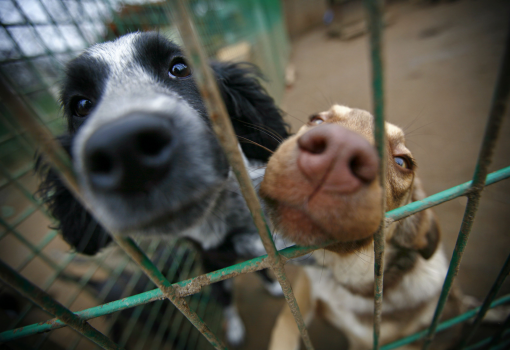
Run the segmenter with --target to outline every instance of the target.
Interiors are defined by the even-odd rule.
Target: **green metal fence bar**
[[[267,254],[250,260],[190,279],[173,284],[181,297],[190,295],[199,292],[201,287],[227,279],[241,274],[254,272],[268,267]],[[420,201],[415,202],[388,212],[387,216],[393,221],[397,221],[422,210],[429,208],[459,197],[469,193],[472,182],[470,181],[430,196]],[[157,289],[136,295],[96,307],[81,311],[77,313],[81,318],[88,319],[98,317],[163,298],[162,292]],[[55,320],[49,324],[25,326],[21,329],[8,330],[0,334],[0,342],[14,340],[24,336],[31,335],[63,327]],[[308,247],[292,246],[279,251],[284,261],[300,257],[331,244],[335,242],[327,242],[322,245]],[[510,166],[487,175],[485,186],[489,186],[510,177]]]
[[[509,314],[506,319],[505,321],[499,328],[490,340],[489,347],[490,349],[498,344],[499,344],[504,335],[509,333],[510,331],[510,314]]]
[[[22,102],[1,76],[0,81],[0,94],[7,97],[8,105],[13,115],[17,115],[20,123],[37,142],[41,147],[45,155],[57,169],[62,179],[68,188],[73,194],[90,212],[94,213],[94,210],[83,201],[70,162],[69,158],[63,149],[57,143],[47,129],[41,125],[37,124],[36,119],[24,106]],[[133,260],[139,264],[142,269],[153,282],[162,290],[164,294],[194,324],[209,341],[210,343],[218,349],[226,349],[222,343],[209,329],[196,313],[190,310],[184,299],[179,298],[176,296],[172,286],[132,240],[124,237],[119,237],[114,234],[112,236],[116,242]]]
[[[457,347],[460,350],[462,350],[469,342],[472,338],[476,331],[480,325],[485,315],[489,308],[490,303],[493,301],[504,281],[510,272],[510,254],[506,260],[497,278],[486,297],[476,318],[472,325],[465,331],[461,341]]]
[[[46,280],[42,287],[43,290],[45,291],[50,287],[60,274],[70,263],[74,259],[74,255],[70,255],[59,265],[59,269],[54,272],[52,276]],[[9,325],[9,328],[13,329],[17,327],[34,306],[35,305],[31,303],[26,306],[19,314],[17,318]],[[1,339],[0,342],[1,344]]]
[[[151,307],[150,314],[144,325],[142,333],[137,342],[135,348],[139,349],[143,349],[145,343],[151,332],[152,327],[157,317],[162,306],[162,303],[156,301]],[[196,253],[192,252],[194,253],[188,255],[186,260],[183,264],[181,259],[180,261],[180,265],[183,265],[183,273],[186,275],[190,275],[193,268],[193,264],[196,259]],[[167,249],[161,257],[159,261],[161,263],[157,266],[161,269],[168,258],[170,256],[171,250]],[[175,267],[178,264],[174,264]],[[167,274],[167,279],[169,279]]]
[[[4,102],[10,110],[12,114],[17,116],[17,119],[21,126],[27,130],[27,134],[31,135],[34,139],[36,143],[40,145],[42,151],[59,173],[63,181],[76,198],[81,198],[73,169],[68,156],[62,148],[54,139],[49,130],[38,123],[39,119],[36,113],[27,109],[21,97],[12,90],[2,73],[0,76],[0,96],[4,96]]]
[[[370,48],[372,83],[372,91],[374,114],[374,138],[377,149],[379,160],[379,170],[378,175],[382,194],[381,203],[381,207],[382,217],[384,217],[386,202],[385,190],[386,186],[386,139],[384,113],[384,78],[383,74],[384,70],[382,37],[383,29],[383,18],[382,14],[384,5],[383,0],[364,0],[365,7],[370,39]],[[374,308],[373,331],[373,349],[378,350],[379,346],[380,326],[382,319],[383,285],[384,262],[385,238],[385,227],[384,220],[382,220],[379,229],[374,235]]]
[[[395,221],[397,221],[421,211],[462,196],[467,195],[472,192],[472,186],[473,182],[470,181],[465,183],[448,189],[418,201],[413,202],[407,205],[393,210],[386,213],[386,217],[387,225]],[[510,166],[489,174],[486,179],[485,186],[491,185],[510,177]]]
[[[426,337],[429,331],[426,329],[388,344],[381,346],[381,350],[388,350],[395,349],[400,347],[417,341]],[[437,326],[437,331],[442,331],[476,316],[480,309],[480,307],[477,307],[451,319],[442,322]],[[490,304],[490,309],[510,302],[510,293],[504,296],[497,299]]]
[[[4,226],[14,237],[25,245],[33,254],[38,256],[47,264],[55,270],[58,268],[58,265],[52,260],[44,254],[43,253],[39,251],[38,247],[34,245],[29,241],[21,234],[7,224],[4,220],[0,218],[0,225]]]
[[[36,249],[26,256],[22,263],[17,266],[16,271],[20,271],[28,265],[35,257],[40,256],[42,250],[58,235],[57,231],[53,230],[50,230],[41,240],[36,246],[33,247]]]
[[[190,17],[184,1],[180,0],[170,10],[181,36],[186,43],[184,48],[190,60],[194,73],[194,77],[205,104],[215,132],[227,156],[229,162],[239,183],[240,187],[269,258],[270,265],[282,289],[287,302],[293,315],[306,348],[309,350],[313,349],[304,321],[284,270],[283,263],[272,239],[272,235],[264,218],[262,209],[250,178],[245,168],[243,159],[239,149],[237,140],[223,101],[219,92],[216,81],[207,62],[204,51]]]
[[[291,310],[295,311],[296,322],[297,322],[307,347],[311,348],[312,344],[306,344],[307,335],[304,327],[304,323],[300,324],[299,317],[302,322],[302,317],[297,308],[293,308],[293,303],[297,306],[283,269],[283,264],[290,258],[300,256],[321,247],[293,247],[279,252],[275,249],[268,230],[261,213],[260,206],[257,209],[258,201],[255,204],[255,211],[252,211],[256,222],[259,215],[261,219],[258,224],[261,224],[262,230],[259,226],[259,232],[268,252],[268,256],[261,257],[242,264],[235,265],[228,268],[216,271],[212,273],[200,276],[196,278],[170,285],[167,278],[165,276],[161,279],[154,267],[154,264],[148,260],[144,253],[131,241],[116,237],[117,242],[124,241],[125,245],[124,247],[137,262],[141,263],[145,273],[152,279],[157,281],[156,283],[161,289],[156,290],[157,298],[153,293],[151,297],[156,299],[143,301],[136,305],[140,305],[155,300],[167,297],[171,298],[171,294],[174,293],[175,297],[175,302],[183,301],[182,297],[193,294],[199,291],[201,287],[228,278],[233,277],[241,273],[252,272],[263,268],[272,267],[274,270],[285,292],[287,300],[291,306]],[[475,173],[474,180],[470,183],[458,186],[446,191],[442,191],[443,195],[436,197],[438,194],[427,198],[423,201],[415,202],[408,206],[386,213],[386,225],[392,222],[403,218],[425,209],[462,195],[467,195],[469,196],[467,212],[471,202],[473,208],[476,208],[478,203],[480,191],[484,188],[482,183],[487,172],[486,165],[478,167]],[[378,348],[381,311],[382,295],[382,273],[384,269],[382,258],[384,247],[380,245],[384,244],[384,235],[383,231],[384,227],[382,228],[375,237],[375,254],[376,258],[374,270],[375,276],[375,285],[374,326],[374,348]],[[376,128],[380,129],[375,131],[376,144],[379,145],[378,150],[381,153],[384,149],[384,141],[377,140],[380,134],[383,138],[384,136],[383,102],[382,91],[382,69],[381,52],[380,47],[372,50],[374,83],[374,93],[376,124]],[[188,307],[181,304],[180,308],[193,323],[208,339],[212,338],[214,342],[216,338],[203,322],[196,314],[190,311]],[[377,14],[371,19],[375,22],[369,21],[371,25],[375,24],[381,26],[380,28],[376,28],[375,31],[379,30],[379,39],[377,39],[379,46],[380,44],[380,30],[382,27],[381,16],[381,8],[382,2],[377,0],[376,1],[366,0],[367,6],[374,5],[379,6],[378,10],[380,14]],[[143,295],[146,293],[143,293],[135,296],[120,300],[130,305],[131,306],[126,306],[119,304],[107,313],[111,313],[129,307],[135,306],[135,304],[129,304],[130,302]],[[498,175],[492,176],[491,181],[498,181],[508,176],[510,167],[505,169],[499,170]],[[39,142],[43,139],[43,146],[49,145],[51,155],[57,154],[59,149],[58,147],[53,147],[53,142],[44,142],[46,136],[43,136],[43,138],[39,138]],[[63,166],[60,170],[68,168],[69,163],[66,164],[67,160],[67,154],[62,158],[58,160],[62,162],[59,164]],[[489,295],[485,301],[483,306],[476,319],[481,319],[481,315],[484,313],[483,308],[490,302]],[[73,179],[72,171],[71,173],[64,175],[65,178],[69,179]],[[384,168],[384,161],[381,164],[381,174],[385,175]],[[436,322],[437,330],[441,330],[444,323],[440,323],[438,327]],[[33,133],[39,131],[37,127],[27,134],[29,135]],[[242,171],[236,169],[235,162],[231,162],[233,165],[237,176],[237,172]],[[56,322],[61,325],[52,329],[64,327],[65,325],[58,321]],[[486,157],[482,156],[483,150],[479,158],[481,160],[487,159]],[[429,331],[433,335],[435,330],[431,332],[434,324],[433,322]],[[190,57],[195,58],[199,57],[198,60],[203,59],[203,57],[195,56],[191,55]],[[0,343],[2,340],[2,336],[10,331],[0,334]],[[380,64],[378,73],[377,71],[376,64]],[[114,13],[113,21],[116,21],[117,17]],[[487,185],[492,174],[487,177]],[[449,275],[454,270],[455,270],[450,267]],[[379,74],[379,80],[375,79],[377,74]],[[244,169],[244,165],[240,165],[240,169]],[[133,21],[133,25],[135,25],[139,22]],[[152,310],[154,311],[156,305],[153,305]],[[424,331],[422,337],[428,333]],[[288,289],[285,288],[284,284],[288,285]],[[238,151],[236,146],[234,154]],[[381,159],[384,160],[385,156],[381,156]],[[11,331],[16,334],[16,329]],[[30,25],[35,32],[32,23]],[[251,186],[251,182],[248,186],[248,190]],[[214,104],[215,109],[219,107]],[[457,266],[460,264],[460,257]],[[194,298],[191,304],[194,305]],[[84,321],[80,315],[80,320]],[[501,348],[501,344],[496,346]],[[195,75],[198,70],[195,69]],[[380,113],[377,111],[380,107]],[[26,214],[21,216],[25,218]],[[464,232],[461,228],[461,234]],[[471,223],[466,225],[471,225],[472,219],[471,218]],[[54,319],[47,322],[55,321]],[[22,100],[26,100],[24,96]],[[377,101],[379,97],[381,101]],[[206,275],[206,279],[202,278]],[[436,314],[438,314],[438,310],[436,310]],[[74,314],[78,315],[82,312]],[[138,20],[138,15],[135,14]],[[229,142],[235,139],[230,139]],[[239,180],[242,185],[242,180]],[[438,309],[441,301],[438,304]],[[2,88],[4,87],[2,81]],[[469,227],[467,232],[469,234]],[[467,241],[467,234],[465,239]],[[495,304],[492,302],[491,306]],[[80,34],[84,37],[83,33]],[[508,69],[506,73],[509,73]],[[213,116],[216,114],[210,114]],[[375,55],[379,57],[374,57]],[[38,252],[33,254],[38,254]],[[110,305],[111,303],[105,305]]]
[[[165,339],[163,339],[165,331],[167,330],[171,320],[176,310],[175,308],[167,307],[164,314],[161,319],[160,325],[157,331],[155,336],[153,337],[152,346],[154,348],[159,348],[161,343]],[[168,273],[167,276],[168,279],[173,279],[177,271],[177,265],[175,264]],[[178,251],[175,255],[178,257],[178,261],[181,261],[185,251],[183,247],[178,247]]]
[[[78,286],[78,289],[72,294],[68,297],[64,304],[65,307],[70,307],[78,297],[83,290],[85,286],[90,280],[96,271],[101,268],[103,262],[107,259],[109,255],[105,254],[97,260],[97,263],[89,267],[87,271],[82,275],[79,281],[75,282]],[[34,346],[34,350],[40,349],[49,336],[48,332],[45,337],[40,339],[40,341]],[[78,337],[75,341],[76,346],[80,342],[82,338]],[[122,344],[118,346],[123,347]]]
[[[186,317],[207,339],[216,349],[220,350],[226,349],[225,345],[222,342],[209,328],[197,314],[189,308],[187,302],[176,294],[176,290],[170,283],[154,265],[132,239],[113,235],[115,241],[140,267],[144,272],[163,293],[163,295],[171,301]]]
[[[119,344],[123,346],[127,343],[138,320],[142,312],[143,306],[142,306],[135,310],[133,314],[130,318],[128,323],[119,342]],[[148,254],[154,253],[159,243],[158,241],[154,245],[152,241],[148,249]],[[164,261],[160,260],[155,264],[159,271],[163,268]],[[148,281],[144,287],[144,289],[148,289],[151,283],[152,282]],[[150,321],[146,321],[144,327],[145,328]],[[150,328],[148,328],[148,333],[150,333]],[[170,253],[169,249],[166,253]],[[135,348],[139,348],[136,345]],[[167,279],[169,277],[165,276]],[[154,304],[151,306],[154,307]]]
[[[102,292],[98,295],[98,299],[104,300],[107,294],[114,285],[115,282],[120,275],[124,270],[127,265],[130,259],[126,260],[126,264],[115,269],[111,277],[112,283],[105,287]],[[126,286],[123,291],[123,296],[130,296],[133,290],[141,277],[143,273],[141,270],[136,270],[132,276],[129,280]],[[167,279],[171,280],[175,275],[177,267],[177,264],[174,264],[169,272],[166,277]],[[180,249],[174,257],[176,261],[182,261],[183,249]],[[120,314],[116,313],[110,320],[110,325],[113,325],[117,320]],[[106,333],[110,331],[111,327],[108,327]],[[158,243],[162,243],[159,240]]]
[[[56,316],[62,322],[71,328],[89,339],[98,345],[105,349],[121,349],[107,337],[88,324],[87,322],[56,301],[48,294],[34,285],[15,271],[2,261],[0,259],[0,278],[25,297],[33,302],[46,311]]]
[[[458,271],[462,257],[478,207],[485,180],[496,143],[503,117],[507,107],[508,99],[510,92],[510,27],[506,39],[505,49],[493,97],[482,145],[479,154],[473,178],[472,187],[472,191],[468,196],[468,200],[459,234],[438,304],[427,336],[423,346],[423,350],[427,350],[431,345],[437,325],[453,283]]]
[[[507,340],[503,342],[499,342],[494,344],[490,344],[491,340],[491,338],[487,338],[477,343],[472,345],[465,348],[465,350],[473,350],[481,348],[487,345],[487,349],[493,350],[502,349],[508,349],[508,345],[510,344],[510,340]],[[508,331],[502,333],[503,336],[508,336],[506,335],[510,334],[510,330],[506,330]]]

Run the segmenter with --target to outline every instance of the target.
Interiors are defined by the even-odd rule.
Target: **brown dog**
[[[351,349],[370,349],[372,345],[374,272],[373,267],[373,235],[381,221],[381,193],[377,177],[378,161],[373,138],[373,117],[366,111],[335,105],[328,111],[310,117],[309,123],[302,127],[297,134],[282,143],[270,160],[260,189],[276,231],[300,245],[313,245],[334,239],[341,242],[315,253],[316,266],[306,266],[299,274],[293,288],[306,323],[318,312],[347,335]],[[447,270],[447,261],[440,246],[440,232],[432,211],[426,210],[388,226],[386,232],[383,314],[381,328],[381,344],[387,343],[422,329],[430,324]],[[403,130],[386,122],[387,150],[386,210],[391,210],[425,197],[415,170],[415,161],[406,146]],[[287,305],[278,317],[270,342],[270,350],[299,349],[299,333]],[[461,311],[457,292],[451,295],[443,317],[451,317]]]

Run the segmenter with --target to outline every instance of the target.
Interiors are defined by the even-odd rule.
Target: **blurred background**
[[[404,128],[408,144],[418,163],[418,172],[429,195],[471,180],[483,133],[510,17],[510,2],[502,0],[461,0],[455,1],[395,0],[386,2],[384,36],[386,109],[387,120]],[[259,65],[266,78],[264,85],[286,114],[286,119],[295,131],[314,113],[328,109],[334,103],[371,110],[370,69],[366,28],[361,1],[281,0],[195,0],[187,3],[210,59],[229,61],[249,61]],[[161,1],[79,0],[0,0],[0,71],[21,96],[29,108],[56,134],[63,132],[63,120],[58,105],[58,84],[65,63],[86,47],[137,30],[156,30],[179,42],[179,35],[170,20],[167,4]],[[72,310],[77,311],[154,287],[126,257],[103,256],[92,261],[73,253],[52,228],[53,223],[36,196],[37,180],[33,172],[35,146],[2,103],[0,109],[0,258]],[[485,189],[457,280],[465,293],[483,300],[510,250],[510,181],[503,181]],[[212,349],[192,326],[168,303],[160,301],[92,322],[93,326],[117,339],[129,349]],[[247,339],[241,349],[265,349],[271,329],[284,301],[268,295],[257,277],[250,274],[235,278],[236,300],[247,329]],[[144,249],[174,282],[200,274],[199,257],[185,242],[163,243],[155,241]],[[50,317],[0,282],[0,332],[46,320]],[[1,345],[0,349],[93,349],[93,345],[67,328]],[[451,256],[467,200],[460,198],[435,208],[442,229],[445,252]],[[309,330],[316,349],[344,348],[348,345],[342,335],[324,322],[316,319]],[[206,290],[188,300],[218,335],[222,332],[221,310]],[[510,162],[510,127],[507,114],[490,171],[508,166]],[[500,292],[501,296],[510,292],[510,283],[506,281]],[[288,265],[287,270],[291,278],[296,268]],[[367,269],[373,269],[373,261],[366,260]]]

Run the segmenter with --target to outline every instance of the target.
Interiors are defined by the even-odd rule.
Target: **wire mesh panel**
[[[34,140],[18,123],[17,116],[7,109],[4,99],[0,105],[0,191],[1,205],[0,256],[3,261],[72,310],[79,310],[153,289],[155,286],[126,255],[118,252],[107,252],[92,261],[69,251],[68,245],[60,239],[56,230],[47,227],[57,227],[36,195],[37,179],[33,174],[34,158],[38,147]],[[128,32],[154,30],[179,42],[177,30],[169,18],[166,3],[158,1],[63,1],[59,0],[19,1],[0,1],[0,72],[29,109],[53,134],[58,135],[65,131],[58,101],[59,85],[65,63],[92,44],[113,39]],[[283,75],[288,49],[279,3],[268,1],[228,2],[197,1],[188,3],[207,48],[207,55],[216,60],[250,61],[263,68],[270,79],[262,82],[275,97],[281,98],[284,86]],[[163,300],[114,314],[110,318],[91,323],[105,334],[109,334],[121,347],[142,348],[202,349],[207,347],[207,342],[168,301]],[[201,273],[197,263],[200,259],[193,247],[188,244],[154,241],[142,248],[170,281],[185,280]],[[48,316],[37,307],[21,298],[10,287],[1,284],[2,305],[8,305],[2,318],[2,330],[11,329],[46,320]],[[63,328],[59,331],[9,342],[9,346],[17,348],[47,348],[90,349],[91,342]],[[211,326],[214,333],[220,333],[220,306],[210,298],[210,289],[205,287],[201,293],[186,298],[189,305]],[[257,22],[247,15],[257,13]]]
[[[222,102],[206,64],[206,56],[223,60],[246,60],[258,63],[271,78],[267,89],[278,99],[283,90],[283,74],[288,52],[279,5],[269,1],[232,2],[200,1],[169,3],[135,3],[88,1],[5,1],[0,4],[2,26],[0,72],[8,84],[2,83],[2,116],[0,128],[0,191],[4,191],[0,235],[2,254],[0,269],[2,303],[9,312],[0,339],[16,348],[90,348],[93,344],[108,349],[121,348],[129,344],[133,348],[201,349],[210,346],[220,349],[226,348],[219,339],[219,306],[212,300],[208,285],[245,273],[267,268],[273,269],[283,289],[306,347],[313,349],[283,267],[284,262],[332,243],[309,247],[292,247],[277,251],[244,166]],[[36,185],[31,174],[34,153],[39,145],[51,157],[76,196],[81,197],[71,170],[66,172],[68,158],[59,156],[60,148],[51,139],[45,127],[55,133],[62,131],[56,100],[59,74],[63,64],[87,45],[136,30],[156,30],[179,40],[177,32],[183,37],[194,66],[197,82],[207,105],[214,129],[227,153],[252,213],[268,255],[200,276],[196,262],[200,259],[194,249],[184,243],[163,244],[157,239],[139,243],[111,232],[112,236],[127,254],[117,251],[105,252],[94,261],[86,261],[67,251],[54,230],[41,229],[51,222],[45,210],[33,195]],[[510,91],[510,46],[508,42],[489,117],[486,134],[472,181],[388,212],[376,237],[374,328],[374,348],[392,349],[422,339],[424,349],[429,348],[436,332],[475,317],[473,332],[488,309],[508,302],[510,295],[494,299],[509,269],[508,260],[482,306],[443,323],[438,321],[458,269],[482,191],[485,186],[510,177],[510,167],[487,175],[487,169]],[[383,346],[379,344],[383,299],[383,280],[384,226],[459,196],[467,196],[469,200],[457,244],[436,313],[429,329]],[[367,1],[371,34],[376,126],[375,137],[380,151],[382,180],[384,180],[384,117],[381,1]],[[508,319],[492,338],[467,346],[468,338],[458,346],[473,349],[487,345],[493,348],[506,348],[509,323]],[[16,289],[33,303],[19,298],[11,289]],[[88,320],[113,313],[109,319]],[[48,314],[57,317],[39,324],[34,323],[48,319]],[[107,305],[96,306],[97,300]]]

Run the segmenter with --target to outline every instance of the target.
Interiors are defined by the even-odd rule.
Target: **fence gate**
[[[307,349],[313,349],[301,315],[283,268],[285,262],[332,243],[311,247],[294,246],[277,251],[264,219],[255,191],[244,166],[230,122],[206,61],[209,56],[219,59],[253,61],[273,78],[265,85],[278,102],[283,93],[285,67],[289,49],[283,25],[280,3],[268,0],[231,1],[181,1],[60,0],[0,1],[0,114],[0,193],[8,198],[0,217],[0,245],[10,247],[0,259],[0,301],[7,311],[16,309],[15,316],[1,322],[0,344],[17,349],[91,349],[93,344],[102,349],[119,349],[128,344],[135,349],[201,349],[206,348],[227,349],[220,339],[220,307],[210,298],[208,285],[239,275],[269,267],[273,270],[284,291]],[[66,154],[52,138],[63,130],[56,100],[62,65],[88,45],[133,31],[154,29],[184,44],[213,125],[237,177],[267,252],[264,256],[193,278],[200,272],[195,262],[199,258],[193,248],[185,243],[163,244],[156,239],[144,247],[111,231],[111,236],[126,254],[120,257],[104,254],[94,261],[86,261],[72,253],[54,253],[63,247],[55,230],[45,231],[51,219],[37,198],[33,196],[37,184],[33,177],[33,156],[36,149],[42,150],[77,198],[87,205],[81,196]],[[458,345],[458,349],[504,349],[509,348],[510,316],[493,336],[473,345],[469,342],[488,309],[510,301],[510,295],[494,299],[510,269],[510,255],[482,306],[439,324],[439,318],[459,267],[484,187],[510,177],[510,166],[489,174],[488,169],[510,93],[510,38],[509,34],[488,117],[485,134],[472,180],[385,214],[384,225],[461,196],[466,196],[468,201],[454,252],[432,323],[428,329],[383,346],[379,344],[379,329],[383,299],[382,283],[383,279],[384,226],[375,236],[375,296],[374,349],[392,349],[423,339],[423,349],[429,349],[435,333],[474,318],[467,337]],[[380,159],[384,161],[384,109],[382,27],[382,1],[365,0],[370,36],[374,113],[376,120],[375,137]],[[105,305],[93,306],[89,292],[92,285]],[[190,295],[182,296],[180,286],[201,285]],[[380,180],[384,181],[385,163],[380,161]],[[120,332],[116,344],[105,335]],[[117,320],[123,322],[122,331],[111,329]],[[140,285],[147,291],[136,295],[130,293]],[[148,337],[155,322],[160,324],[156,334]],[[98,317],[111,314],[107,322]],[[80,268],[80,277],[70,273]],[[21,300],[14,291],[25,297]]]

